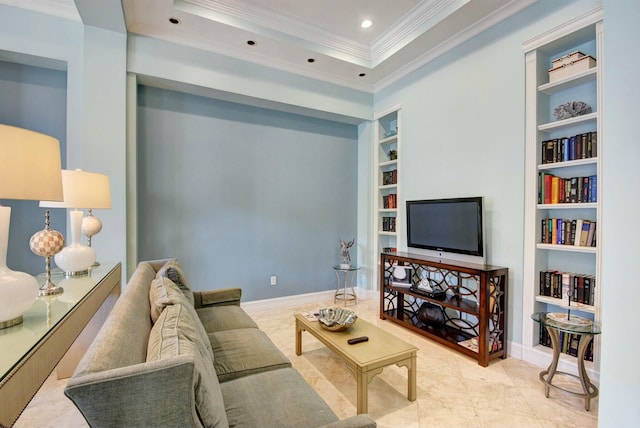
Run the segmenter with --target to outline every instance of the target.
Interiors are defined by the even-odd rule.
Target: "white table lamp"
[[[47,199],[54,200],[63,200],[62,186],[60,148],[59,141],[52,137],[32,131],[11,126],[0,124],[0,199],[37,200]],[[0,328],[6,328],[22,322],[22,314],[32,306],[38,296],[38,282],[33,276],[23,272],[11,271],[6,264],[11,208],[0,206]]]
[[[92,237],[97,234],[102,230],[102,223],[100,219],[93,215],[93,209],[111,209],[110,185],[108,177],[105,174],[100,180],[96,180],[94,187],[95,205],[89,209],[88,215],[82,218],[81,233],[87,237],[88,246],[92,248]],[[99,266],[99,262],[95,261],[92,266],[93,267]]]
[[[88,270],[96,260],[96,253],[92,248],[81,243],[81,232],[83,213],[80,209],[94,208],[103,206],[103,196],[95,191],[104,187],[104,181],[108,182],[108,176],[103,174],[88,172],[77,169],[75,170],[63,170],[62,175],[64,198],[63,202],[47,201],[41,201],[39,206],[50,208],[74,208],[69,212],[70,220],[70,230],[71,240],[70,244],[54,256],[55,264],[65,272],[66,277],[88,275]]]

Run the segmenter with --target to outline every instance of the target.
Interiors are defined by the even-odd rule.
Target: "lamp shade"
[[[7,125],[0,124],[0,199],[37,200],[63,201],[63,190],[61,174],[61,163],[59,141],[53,137],[32,131]]]
[[[101,209],[111,209],[111,204],[110,189],[108,176],[104,174],[83,171],[79,169],[74,170],[62,170],[62,184],[64,197],[61,203],[54,200],[41,200],[40,207],[57,208],[71,208],[80,209],[84,208]]]

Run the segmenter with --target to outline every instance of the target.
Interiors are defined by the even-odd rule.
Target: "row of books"
[[[559,162],[590,158],[597,156],[597,131],[578,134],[570,137],[558,138],[542,141],[542,164],[554,163]]]
[[[385,195],[382,197],[383,201],[383,208],[386,209],[393,209],[397,208],[397,194],[388,194],[390,195]]]
[[[565,178],[556,176],[547,172],[539,172],[538,199],[538,204],[576,203],[597,202],[597,176],[593,175],[584,177],[577,177]]]
[[[397,248],[395,247],[383,247],[382,250],[382,252],[397,252]]]
[[[386,171],[382,173],[382,184],[384,185],[388,185],[397,184],[397,170],[398,169],[390,171]]]
[[[553,270],[540,271],[540,283],[539,287],[540,295],[562,299],[572,296],[570,301],[588,305],[594,305],[595,295],[596,277],[592,275],[570,273],[568,272],[561,272]]]
[[[382,217],[382,229],[383,231],[394,232],[396,231],[396,217]]]
[[[567,333],[560,330],[560,352],[576,357],[578,354],[578,349],[580,334]],[[539,343],[544,346],[552,347],[550,336],[546,328],[542,325],[540,325],[540,336]],[[593,340],[587,346],[584,357],[585,361],[593,361]]]
[[[582,219],[572,219],[572,220],[556,218],[550,218],[546,219],[542,219],[540,242],[546,244],[566,245],[596,247],[596,222]]]

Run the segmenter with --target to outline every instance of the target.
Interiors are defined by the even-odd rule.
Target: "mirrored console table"
[[[122,272],[120,263],[104,263],[91,271],[89,276],[64,279],[60,272],[54,274],[54,282],[63,287],[65,293],[49,297],[40,297],[24,315],[24,323],[0,330],[0,427],[7,427],[13,424],[47,378],[57,366],[58,378],[70,377],[80,359],[97,333],[120,294]],[[37,279],[43,284],[44,280],[43,275]]]

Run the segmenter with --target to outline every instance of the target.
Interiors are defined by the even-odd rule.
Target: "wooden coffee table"
[[[302,332],[306,331],[312,335],[342,358],[356,379],[357,385],[357,414],[368,413],[368,385],[372,378],[382,372],[384,367],[394,364],[407,367],[408,371],[408,398],[411,402],[416,400],[416,360],[418,348],[359,318],[348,330],[341,332],[333,332],[323,329],[317,320],[311,320],[300,314],[296,314],[296,355],[302,355]],[[351,345],[347,344],[348,339],[360,336],[369,336],[369,341]]]

